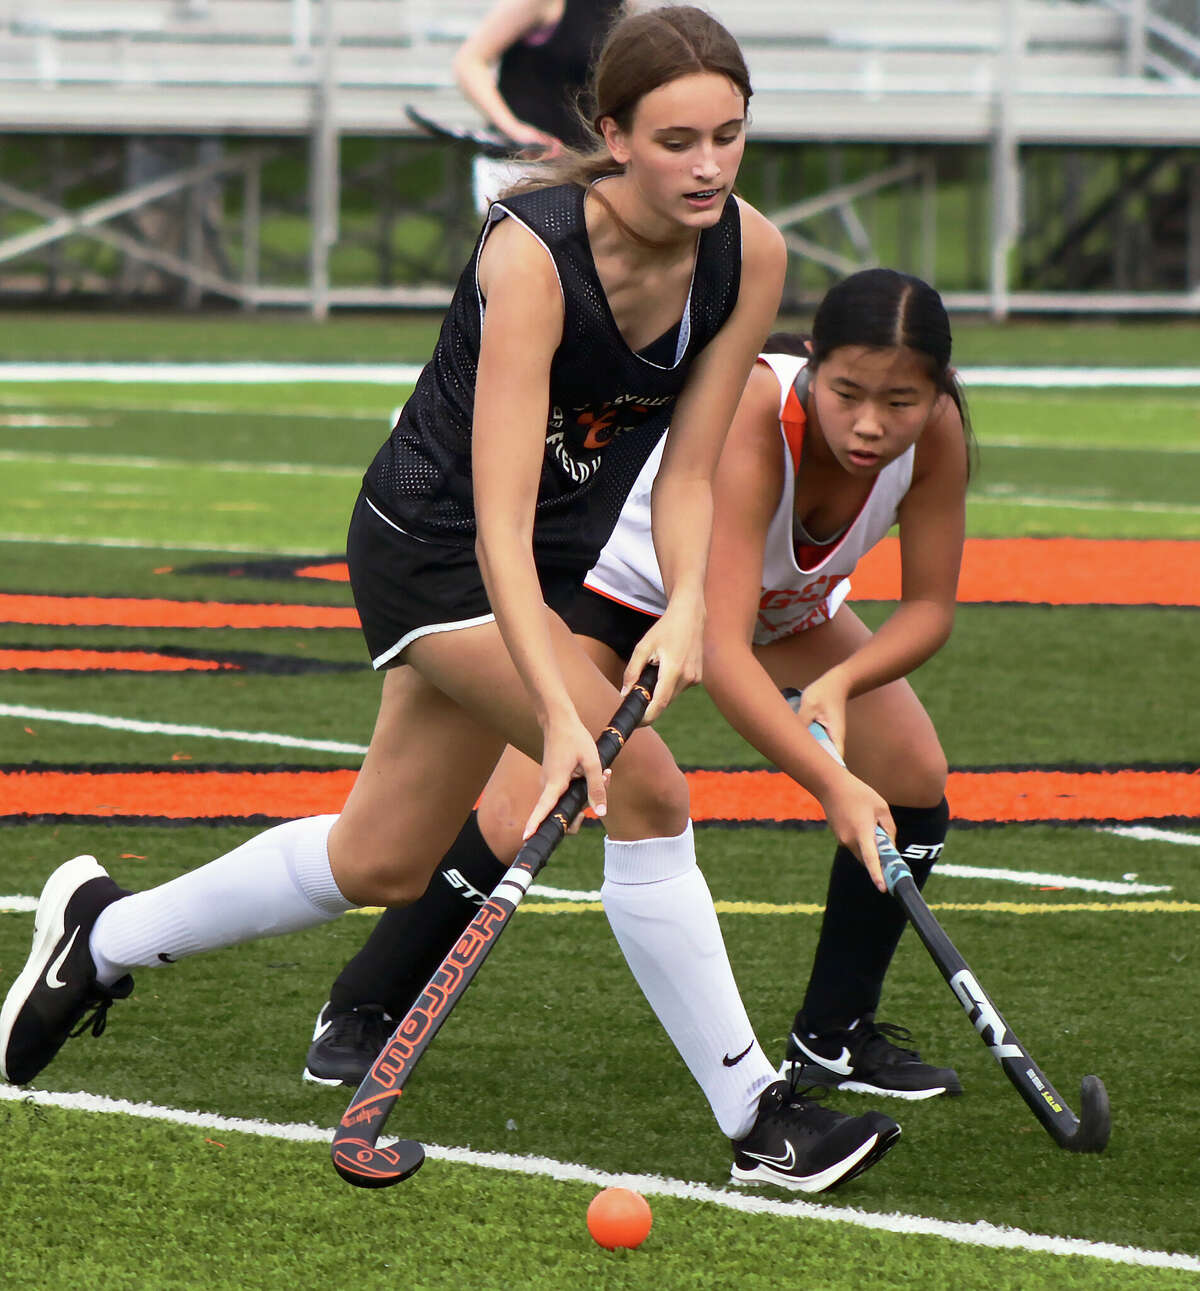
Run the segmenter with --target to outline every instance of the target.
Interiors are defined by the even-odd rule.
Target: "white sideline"
[[[422,370],[419,364],[341,364],[238,362],[166,363],[124,362],[0,362],[0,382],[17,383],[69,382],[244,385],[251,384],[344,383],[392,385],[413,384]],[[1054,366],[982,366],[959,369],[959,374],[968,387],[1069,388],[1137,387],[1184,388],[1200,386],[1200,367],[1133,368]]]
[[[582,1165],[549,1159],[426,1145],[426,1153],[431,1159],[475,1168],[510,1172],[602,1187],[625,1186],[646,1194],[702,1202],[749,1214],[767,1214],[785,1218],[847,1223],[864,1228],[899,1234],[932,1236],[966,1245],[1100,1259],[1121,1264],[1200,1271],[1200,1257],[1028,1232],[983,1222],[961,1223],[893,1212],[880,1214],[801,1201],[786,1202],[653,1175],[613,1174]],[[279,1124],[137,1103],[85,1093],[52,1093],[0,1085],[0,1100],[95,1113],[119,1114],[223,1133],[240,1133],[295,1142],[330,1143],[333,1131],[310,1124]],[[381,1146],[395,1141],[384,1137]]]
[[[307,739],[277,733],[253,732],[110,717],[93,713],[41,708],[33,706],[0,704],[0,716],[27,720],[57,722],[144,734],[160,734],[178,737],[208,738],[350,755],[364,755],[368,749],[365,745],[337,741]]]
[[[0,362],[0,381],[12,383],[65,383],[69,382],[238,385],[316,383],[407,385],[415,382],[422,368],[417,364],[338,364],[235,362],[176,363],[135,362]]]

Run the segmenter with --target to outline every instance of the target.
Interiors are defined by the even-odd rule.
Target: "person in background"
[[[498,133],[534,155],[554,155],[564,147],[586,150],[594,142],[578,100],[587,86],[591,67],[606,33],[628,7],[622,0],[498,0],[456,53],[453,66],[459,89]],[[473,198],[480,215],[486,214],[489,202],[528,171],[528,162],[479,156],[473,162]]]

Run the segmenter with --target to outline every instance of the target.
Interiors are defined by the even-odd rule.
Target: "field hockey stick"
[[[448,125],[431,118],[410,103],[404,108],[409,120],[432,137],[470,145],[487,157],[496,159],[516,157],[522,150],[522,145],[496,132],[461,128]]]
[[[333,1135],[332,1165],[346,1182],[365,1188],[389,1187],[411,1176],[422,1164],[426,1153],[418,1141],[401,1139],[389,1147],[378,1147],[381,1130],[410,1073],[496,943],[538,873],[587,802],[587,782],[581,777],[574,779],[518,855],[399,1025],[363,1080]],[[648,664],[596,742],[601,767],[608,768],[642,718],[651,699],[657,675],[657,664]]]
[[[899,901],[906,915],[974,1027],[1030,1109],[1059,1146],[1073,1152],[1100,1153],[1110,1140],[1111,1122],[1109,1099],[1103,1082],[1095,1075],[1086,1075],[1081,1082],[1080,1116],[1076,1116],[1014,1033],[924,901],[910,869],[883,828],[876,825],[875,839],[888,891]],[[845,763],[823,726],[815,721],[808,728],[819,744],[843,767]],[[795,708],[800,692],[790,688],[783,692]]]

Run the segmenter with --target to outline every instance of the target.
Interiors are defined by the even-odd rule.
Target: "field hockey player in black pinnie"
[[[659,737],[646,726],[632,734],[609,778],[602,772],[595,739],[618,705],[619,692],[589,658],[557,612],[575,597],[666,422],[671,422],[652,497],[654,538],[667,599],[664,611],[632,649],[624,685],[658,664],[647,724],[702,673],[705,569],[716,463],[742,388],[779,304],[786,254],[780,233],[731,191],[744,148],[749,79],[737,42],[703,10],[674,5],[625,18],[613,30],[596,65],[594,100],[601,145],[591,157],[566,156],[541,179],[492,206],[474,254],[458,284],[433,356],[364,480],[347,537],[351,583],[373,664],[384,674],[379,714],[366,758],[341,814],[280,824],[203,867],[141,894],[122,891],[91,856],[69,861],[50,878],[40,900],[31,955],[0,1011],[0,1065],[11,1082],[33,1080],[76,1028],[101,1029],[111,1003],[131,992],[131,970],[246,941],[315,926],[361,904],[404,905],[420,897],[508,744],[541,762],[541,789],[523,831],[531,834],[574,777],[585,778],[590,803],[607,828],[603,903],[635,978],[735,1146],[742,1175],[815,1192],[873,1166],[900,1131],[879,1112],[847,1117],[799,1096],[778,1075],[754,1037],[729,967],[709,892],[695,861],[686,781]],[[597,411],[630,398],[647,409],[605,445],[571,451],[579,471],[565,471],[547,444],[549,408]]]
[[[941,853],[947,833],[946,760],[931,721],[905,677],[944,644],[952,627],[963,542],[966,483],[973,449],[964,396],[952,370],[950,323],[938,292],[919,279],[880,267],[853,274],[830,289],[815,314],[812,337],[774,334],[750,375],[717,469],[707,605],[705,684],[725,718],[758,750],[817,797],[838,840],[810,979],[791,1027],[781,1071],[799,1082],[912,1101],[960,1092],[955,1071],[922,1061],[906,1028],[876,1020],[884,981],[906,920],[900,905],[870,880],[855,827],[871,813],[893,834],[920,887]],[[518,847],[525,807],[538,790],[535,764],[510,750],[419,903],[388,912],[337,978],[319,1016],[304,1073],[307,1080],[356,1086],[391,1033],[392,1018],[402,1018]],[[615,678],[665,600],[652,534],[651,502],[657,450],[629,494],[616,527],[566,617],[600,668]],[[857,562],[898,523],[902,550],[903,596],[890,618],[872,634],[845,599]],[[830,728],[856,774],[848,776],[830,764],[813,779],[809,720]]]

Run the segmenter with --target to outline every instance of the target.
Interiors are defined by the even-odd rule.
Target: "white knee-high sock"
[[[732,1139],[741,1138],[754,1124],[759,1094],[778,1077],[755,1037],[736,986],[707,884],[696,863],[691,822],[679,837],[624,842],[605,840],[605,879],[600,893],[609,923],[640,988],[709,1101],[722,1132]]]
[[[91,933],[90,947],[101,984],[111,984],[132,967],[153,965],[263,937],[293,932],[324,923],[354,906],[340,892],[331,873],[326,840],[336,816],[328,815],[289,822],[263,832],[224,856],[164,884],[117,901],[102,911]]]

